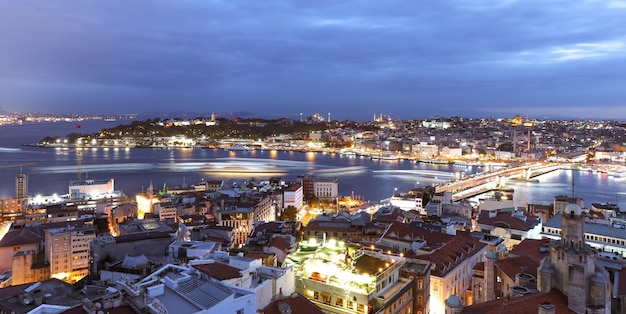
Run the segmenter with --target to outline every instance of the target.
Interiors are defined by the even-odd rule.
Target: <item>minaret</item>
[[[331,120],[331,114],[329,111],[328,116],[328,121],[330,124]]]
[[[498,258],[495,252],[491,250],[488,250],[485,255],[484,270],[484,285],[483,283],[484,291],[484,301],[490,301],[495,299],[495,263]]]

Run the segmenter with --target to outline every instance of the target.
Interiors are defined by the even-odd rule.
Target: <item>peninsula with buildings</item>
[[[360,154],[375,158],[400,158],[433,163],[501,163],[501,168],[466,178],[454,178],[447,183],[397,192],[381,204],[364,204],[338,196],[339,180],[308,175],[295,178],[273,177],[247,180],[245,184],[230,187],[220,180],[206,180],[180,188],[153,186],[132,197],[116,189],[114,180],[78,180],[56,195],[30,196],[26,174],[16,175],[16,197],[0,200],[3,220],[0,243],[0,311],[10,313],[321,313],[626,313],[626,215],[614,204],[588,204],[573,195],[555,195],[551,205],[530,204],[517,208],[504,187],[507,180],[531,180],[537,175],[565,167],[580,167],[622,176],[626,146],[626,124],[612,121],[540,121],[519,116],[509,119],[440,118],[417,121],[398,121],[377,115],[369,122],[334,121],[317,114],[298,120],[219,119],[214,116],[206,118],[139,121],[91,134],[73,134],[65,138],[43,138],[39,146],[77,149],[106,146],[141,147],[213,147],[227,149],[264,149],[330,151],[342,154]],[[474,206],[462,200],[469,196],[496,189],[500,192]]]

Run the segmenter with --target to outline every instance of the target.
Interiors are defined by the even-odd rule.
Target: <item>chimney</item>
[[[543,302],[539,304],[538,309],[538,314],[554,314],[556,313],[555,306],[552,304],[548,302]]]

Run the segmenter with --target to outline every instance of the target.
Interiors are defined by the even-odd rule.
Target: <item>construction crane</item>
[[[35,162],[28,162],[24,163],[11,164],[5,165],[0,165],[0,168],[6,168],[21,167],[34,165],[37,163]]]
[[[64,149],[63,152],[67,152],[68,153],[74,152],[76,153],[77,171],[77,178],[78,182],[82,181],[82,150],[81,148],[77,148],[75,149]]]

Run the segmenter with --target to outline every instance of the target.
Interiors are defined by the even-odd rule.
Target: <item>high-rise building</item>
[[[27,186],[27,175],[21,172],[17,175],[16,180],[16,194],[18,199],[25,199],[27,196],[27,191],[28,193]]]

